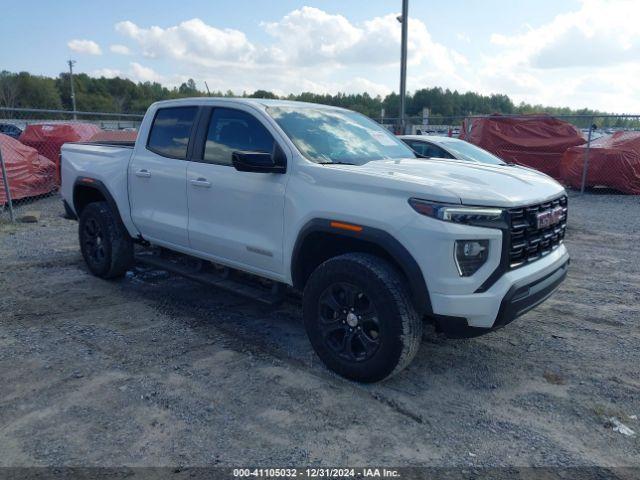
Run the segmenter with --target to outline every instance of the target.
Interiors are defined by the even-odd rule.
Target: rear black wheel
[[[79,222],[79,237],[81,252],[89,269],[93,274],[102,278],[111,278],[122,276],[133,261],[133,242],[121,221],[114,213],[106,202],[94,202],[86,206],[82,211]]]
[[[103,231],[102,227],[95,217],[88,217],[82,226],[83,230],[83,249],[90,263],[95,266],[98,266],[106,263],[105,231]]]
[[[389,263],[382,259],[368,254],[354,253],[339,256],[326,261],[313,272],[304,290],[303,309],[305,328],[316,353],[330,369],[347,378],[363,382],[375,382],[393,375],[408,365],[418,350],[422,334],[422,321],[415,311],[401,276]]]

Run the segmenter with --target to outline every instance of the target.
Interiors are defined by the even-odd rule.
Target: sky
[[[0,69],[55,76],[65,69],[67,59],[77,60],[75,70],[95,76],[125,77],[135,81],[156,81],[171,87],[193,78],[202,91],[205,80],[212,91],[252,92],[261,88],[281,95],[309,91],[320,93],[361,92],[384,95],[399,89],[400,24],[396,19],[401,9],[401,0],[252,0],[155,0],[64,1],[0,0],[2,15]],[[618,113],[640,113],[640,0],[458,0],[454,1],[409,0],[408,90],[437,86],[456,90],[507,94],[516,102],[595,109]]]

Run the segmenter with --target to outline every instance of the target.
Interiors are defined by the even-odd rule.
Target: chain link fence
[[[19,109],[0,108],[0,223],[19,221],[37,221],[37,200],[57,195],[60,184],[60,148],[65,142],[82,141],[134,140],[143,115],[97,112],[73,112],[61,110]]]
[[[530,167],[548,174],[570,189],[581,192],[640,195],[640,115],[561,115],[530,114],[526,115],[488,115],[409,117],[405,119],[404,133],[408,135],[435,136],[444,136],[463,139],[489,151],[508,162]],[[376,120],[397,135],[402,131],[399,118],[377,118]]]
[[[508,162],[531,167],[549,174],[569,188],[584,193],[610,193],[640,195],[640,115],[533,115],[408,116],[405,120],[404,133],[413,135],[461,138],[489,151]],[[59,110],[18,109],[0,108],[0,153],[3,159],[0,182],[0,223],[18,219],[37,199],[57,194],[60,182],[59,154],[61,145],[69,141],[112,140],[134,140],[143,115],[100,112],[74,112]],[[381,117],[374,119],[397,135],[401,131],[399,118]]]

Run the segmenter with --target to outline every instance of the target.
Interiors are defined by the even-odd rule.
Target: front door
[[[271,131],[252,112],[240,109],[214,107],[209,118],[206,138],[200,152],[200,159],[192,159],[187,168],[187,192],[189,211],[189,239],[191,248],[213,260],[267,276],[277,277],[283,273],[283,223],[286,174],[239,172],[232,166],[231,155],[233,151],[274,152],[276,144]]]
[[[151,126],[146,148],[137,148],[129,167],[129,195],[132,219],[144,238],[162,245],[188,248],[188,216],[186,183],[187,159],[189,142],[198,111],[198,107],[171,107],[158,110]]]

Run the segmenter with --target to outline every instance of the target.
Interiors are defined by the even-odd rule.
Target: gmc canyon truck
[[[541,173],[511,165],[474,164],[453,159],[419,158],[405,144],[375,122],[353,111],[327,106],[277,100],[197,98],[153,103],[144,117],[135,144],[65,144],[62,149],[62,198],[79,220],[79,245],[89,270],[102,279],[122,276],[135,260],[270,303],[297,292],[301,293],[304,326],[315,352],[330,369],[347,378],[363,382],[377,382],[402,370],[416,356],[425,321],[451,337],[472,337],[500,328],[548,298],[566,276],[570,257],[563,243],[567,216],[567,196],[561,185]]]

